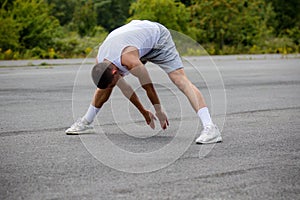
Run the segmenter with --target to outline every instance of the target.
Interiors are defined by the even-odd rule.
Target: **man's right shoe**
[[[201,135],[196,139],[196,143],[199,144],[206,144],[222,142],[222,139],[221,134],[216,125],[212,124],[208,124],[210,125],[205,126],[201,133]]]
[[[79,118],[72,126],[65,131],[66,134],[69,135],[75,135],[87,133],[94,133],[94,130],[92,125],[83,118]]]

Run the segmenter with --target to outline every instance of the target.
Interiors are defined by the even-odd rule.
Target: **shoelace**
[[[77,126],[82,126],[83,123],[82,122],[80,117],[72,126],[72,128],[76,127]]]
[[[205,126],[203,130],[203,133],[206,134],[210,131],[211,128],[212,130],[213,126],[214,125],[207,125],[209,126]]]

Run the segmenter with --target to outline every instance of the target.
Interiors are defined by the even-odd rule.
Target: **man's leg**
[[[93,127],[90,125],[93,121],[100,109],[103,105],[109,98],[111,94],[112,90],[111,88],[107,89],[99,89],[97,88],[94,94],[91,105],[89,107],[86,113],[82,118],[77,121],[69,128],[65,131],[67,135],[68,134],[74,134],[87,133],[92,132]]]
[[[198,115],[202,122],[204,128],[199,138],[197,138],[196,142],[199,143],[208,143],[221,142],[222,140],[220,133],[217,128],[213,123],[203,96],[196,86],[188,79],[184,72],[183,68],[175,70],[169,73],[169,77],[172,81],[185,95],[187,97],[193,108]]]
[[[92,101],[92,105],[98,108],[101,108],[103,105],[109,98],[113,89],[112,88],[102,89],[97,88],[94,94],[93,100]]]
[[[205,100],[203,96],[199,90],[195,86],[186,76],[183,68],[181,68],[169,73],[168,75],[173,82],[186,96],[189,100],[193,108],[200,118],[202,122],[204,127],[210,124],[212,124],[212,121],[206,105]]]
[[[206,105],[203,95],[201,93],[187,77],[182,67],[181,69],[179,69],[169,73],[169,77],[176,86],[186,95],[196,113],[197,112],[202,108],[207,106]]]
[[[105,90],[97,88],[95,91],[92,101],[92,102],[87,111],[84,117],[85,120],[89,123],[93,122],[94,119],[102,106],[109,98],[111,94],[112,90],[113,89],[105,89]]]

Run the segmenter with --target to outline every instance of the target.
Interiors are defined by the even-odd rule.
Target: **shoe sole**
[[[196,141],[196,144],[208,144],[217,143],[221,143],[222,141],[222,137],[220,136],[215,139],[208,141]]]
[[[67,136],[68,135],[78,135],[83,134],[96,133],[92,130],[94,129],[87,129],[89,130],[78,132],[65,132]]]

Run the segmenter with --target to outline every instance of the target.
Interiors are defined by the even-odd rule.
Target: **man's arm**
[[[137,66],[133,68],[132,68],[130,72],[139,79],[139,81],[143,88],[146,92],[149,99],[154,107],[156,112],[156,116],[157,116],[163,129],[166,129],[169,124],[168,121],[167,117],[163,110],[162,110],[159,98],[154,87],[147,70],[146,69],[142,63],[139,63],[141,64]]]
[[[134,47],[129,47],[124,50],[121,60],[122,60],[122,65],[126,66],[130,71],[131,73],[132,74],[138,78],[141,85],[146,92],[149,99],[154,107],[156,112],[156,116],[157,116],[163,129],[166,129],[169,124],[168,121],[166,114],[164,112],[161,107],[160,101],[152,82],[149,74],[147,70],[140,60],[139,59],[139,54],[138,50]]]
[[[120,78],[117,84],[117,85],[125,96],[131,101],[144,117],[148,125],[153,129],[155,128],[155,125],[154,120],[156,120],[155,116],[149,111],[144,108],[140,101],[138,97],[130,85],[122,78]]]

